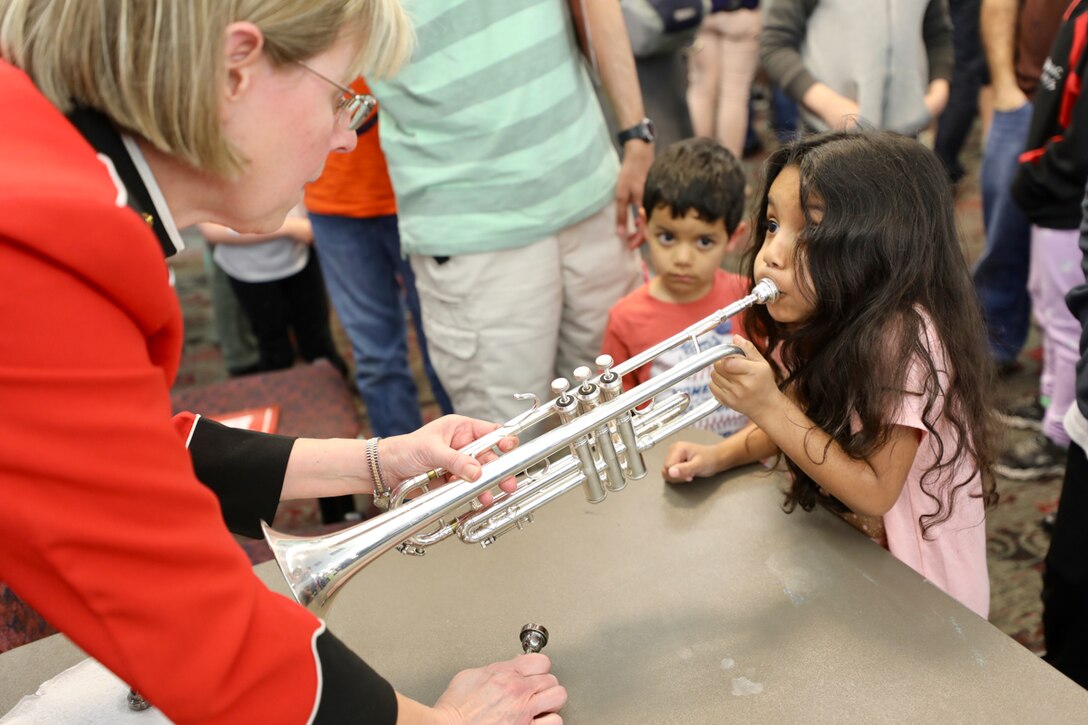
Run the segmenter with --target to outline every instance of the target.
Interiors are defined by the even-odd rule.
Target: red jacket
[[[335,717],[335,707],[351,707],[360,718],[367,703],[396,718],[392,689],[324,629],[323,623],[293,601],[269,591],[254,575],[248,561],[223,524],[230,511],[197,477],[185,443],[192,418],[172,422],[168,391],[177,371],[182,338],[182,318],[157,239],[139,215],[129,208],[105,164],[78,131],[12,65],[0,64],[0,210],[0,500],[0,577],[51,623],[179,723],[298,723]],[[281,479],[265,486],[262,503],[278,498]],[[196,434],[223,441],[214,426],[199,424]],[[285,460],[291,442],[273,441]]]

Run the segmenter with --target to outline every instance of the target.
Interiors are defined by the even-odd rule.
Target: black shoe
[[[1065,470],[1067,450],[1050,441],[1044,434],[1038,433],[1020,442],[1002,456],[994,466],[994,471],[999,475],[1016,481],[1028,481],[1039,480],[1061,476]]]
[[[258,373],[260,370],[259,364],[255,363],[254,364],[242,367],[229,368],[228,373],[230,377],[239,377]]]
[[[997,410],[997,417],[1008,426],[1015,429],[1041,432],[1043,418],[1045,414],[1045,409],[1039,400],[1038,396],[1034,395],[1030,398],[1017,401]]]

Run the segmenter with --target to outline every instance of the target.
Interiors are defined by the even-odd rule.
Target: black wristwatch
[[[622,146],[628,141],[634,139],[638,139],[650,144],[654,142],[656,134],[653,122],[648,118],[643,118],[639,123],[634,126],[620,131],[617,136],[620,146]]]

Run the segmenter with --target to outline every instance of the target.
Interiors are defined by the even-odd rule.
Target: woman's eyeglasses
[[[357,94],[352,90],[332,80],[301,62],[296,61],[298,65],[328,83],[341,90],[342,94],[336,106],[336,112],[337,122],[347,130],[356,131],[373,112],[378,102],[371,94]]]

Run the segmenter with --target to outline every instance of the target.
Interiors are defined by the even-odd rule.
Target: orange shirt
[[[378,123],[369,121],[363,123],[355,150],[347,154],[335,152],[329,155],[322,176],[306,187],[304,203],[307,210],[314,213],[357,218],[391,215],[396,213],[396,201],[386,164],[386,160],[380,146]],[[358,93],[371,93],[367,83],[361,76],[350,86]]]

